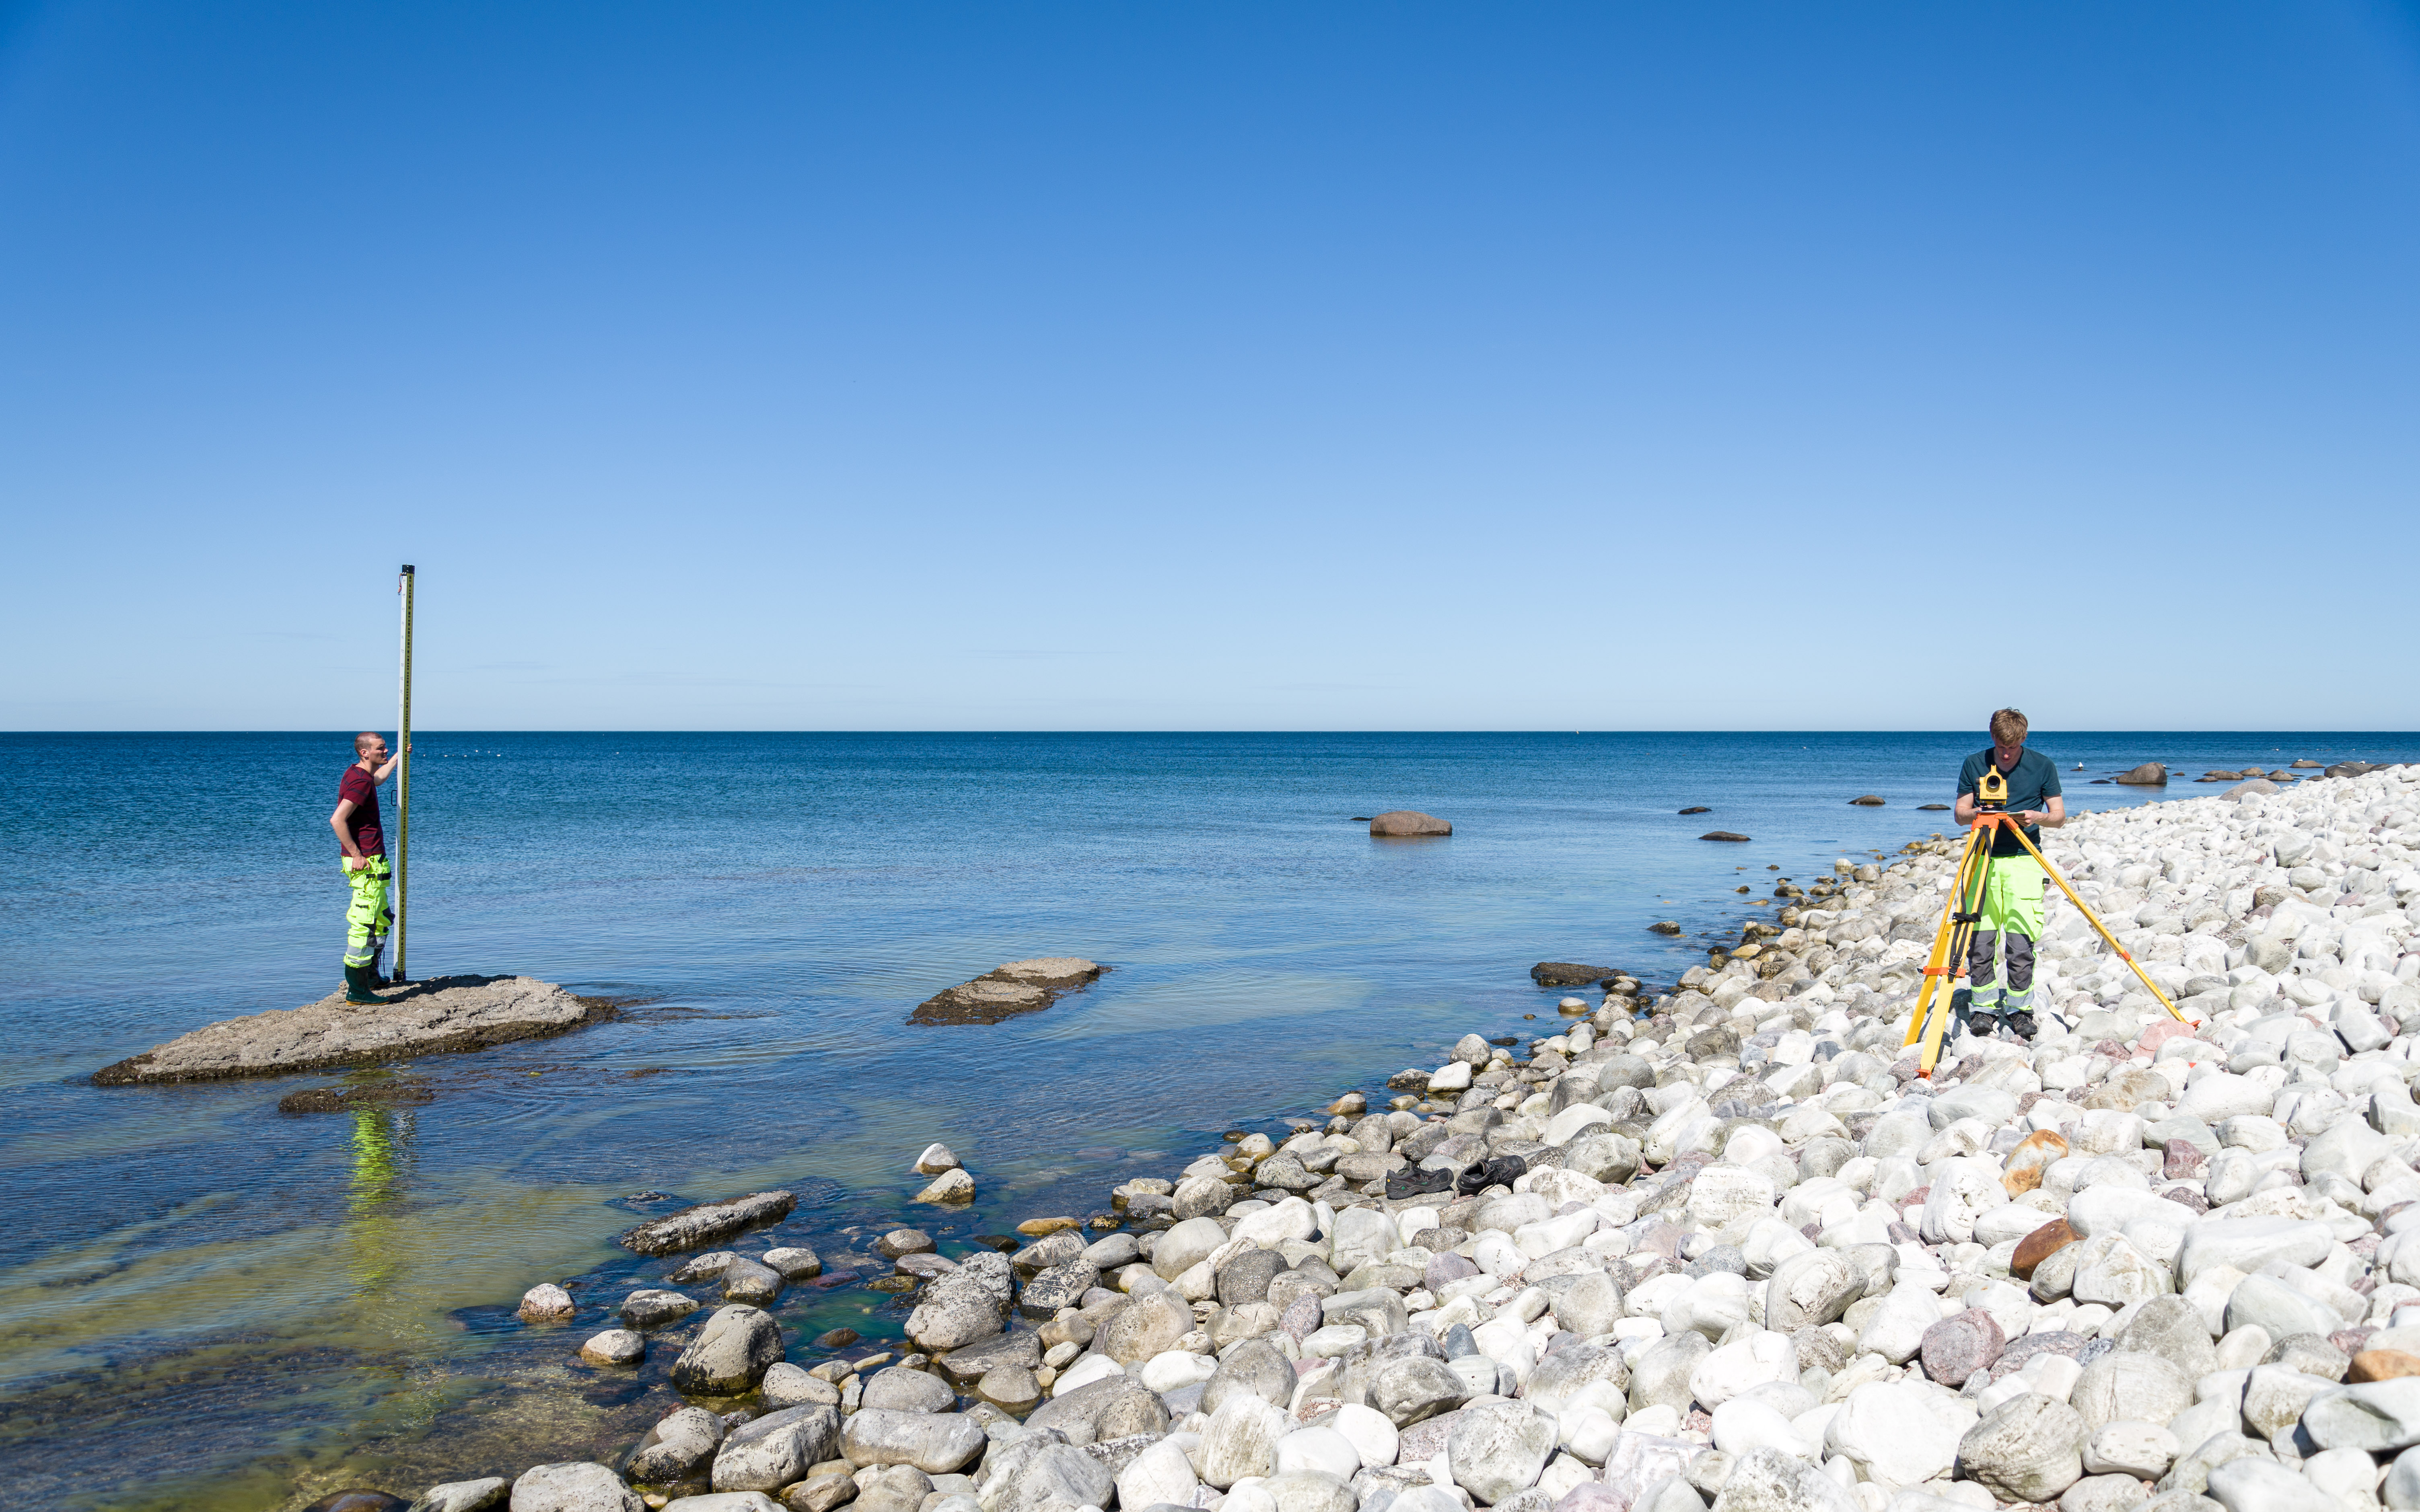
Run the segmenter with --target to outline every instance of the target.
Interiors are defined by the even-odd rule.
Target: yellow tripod
[[[1966,991],[1968,949],[1976,924],[1979,922],[1993,859],[1993,839],[2003,831],[2012,835],[2152,995],[2179,1022],[2191,1024],[2116,939],[2095,913],[2025,836],[2015,817],[2006,812],[2007,786],[2004,776],[1989,762],[1978,783],[1976,816],[1962,851],[1902,1047],[1921,1043],[1917,1075],[1931,1079],[1960,994]],[[1954,984],[1942,992],[1945,978]]]

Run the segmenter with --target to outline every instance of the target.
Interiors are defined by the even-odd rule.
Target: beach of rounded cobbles
[[[2031,1041],[1978,1017],[1959,1026],[1929,1078],[1905,1044],[1910,1011],[1950,884],[1958,837],[1776,887],[1771,906],[1665,992],[1622,976],[1562,1000],[1549,1034],[1466,1036],[1446,1055],[1270,1131],[1241,1129],[1080,1211],[1031,1213],[996,1234],[966,1231],[984,1178],[941,1146],[901,1152],[902,1189],[931,1220],[856,1222],[811,1244],[781,1192],[691,1207],[603,1288],[542,1282],[520,1301],[518,1327],[551,1331],[579,1370],[650,1382],[665,1409],[645,1433],[606,1458],[502,1466],[421,1492],[422,1508],[1020,1512],[1183,1507],[1244,1512],[1913,1511],[2055,1504],[2070,1512],[2420,1505],[2420,766],[2247,779],[2221,795],[2086,815],[2044,832],[2044,852],[2183,1016],[2176,1018],[2054,888],[2038,950]],[[865,1328],[806,1334],[799,1319],[838,1292],[880,1295]]]

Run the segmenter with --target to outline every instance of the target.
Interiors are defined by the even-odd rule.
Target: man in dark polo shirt
[[[345,769],[340,781],[339,801],[330,820],[342,850],[342,864],[351,893],[347,914],[348,933],[344,961],[347,1003],[373,1006],[380,1002],[373,988],[381,983],[380,960],[393,916],[388,903],[389,865],[384,849],[377,789],[395,770],[398,758],[390,755],[382,735],[365,731],[355,737],[356,762]]]
[[[1980,919],[1972,936],[1967,959],[1973,1014],[1996,1016],[2020,1040],[2033,1040],[2038,1027],[2031,1011],[2036,941],[2041,937],[2046,873],[2015,837],[2003,830],[1995,833]],[[2066,817],[2057,771],[2050,759],[2024,748],[2029,725],[2021,711],[2004,707],[1991,717],[1992,748],[1966,757],[1961,770],[1954,813],[1961,824],[1972,825],[1977,812],[1977,792],[1987,766],[1998,768],[2007,783],[2006,811],[2017,818],[2026,839],[2040,847],[2040,828],[2063,826]],[[1997,1026],[1989,1016],[1970,1024],[1972,1032],[1988,1035]],[[1996,953],[2005,953],[2005,986],[1997,967]]]

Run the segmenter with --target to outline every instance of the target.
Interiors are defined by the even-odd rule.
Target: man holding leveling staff
[[[2019,1039],[2033,1040],[2038,1029],[2031,1010],[2036,942],[2042,933],[2045,872],[2015,836],[2003,830],[1994,834],[1979,919],[1970,940],[1967,962],[1972,995],[1963,1007],[1976,1015],[1998,1016]],[[1990,717],[1993,748],[1966,757],[1960,775],[1955,816],[1959,824],[1972,825],[1977,816],[1977,792],[1987,769],[1996,769],[2007,784],[2005,808],[2039,850],[2040,827],[2061,827],[2067,819],[2057,773],[2051,760],[2024,748],[2029,726],[2023,712],[2004,707]],[[1993,955],[2005,946],[2005,986],[2001,982]],[[1987,1022],[1970,1031],[1988,1034],[1994,1026]]]
[[[330,819],[342,851],[342,862],[350,893],[347,916],[348,936],[344,958],[345,1001],[362,1007],[380,1004],[374,989],[381,983],[380,958],[394,917],[387,897],[390,874],[376,788],[395,771],[399,758],[389,755],[385,738],[374,732],[363,732],[355,737],[356,761],[346,769],[340,780],[339,801]]]

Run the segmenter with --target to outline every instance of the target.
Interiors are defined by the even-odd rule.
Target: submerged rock
[[[766,1191],[693,1206],[637,1227],[619,1236],[619,1244],[642,1255],[666,1255],[702,1247],[751,1227],[777,1221],[790,1212],[797,1199],[789,1191]]]
[[[302,1008],[264,1012],[210,1025],[94,1072],[92,1080],[99,1087],[222,1080],[385,1061],[419,1055],[468,1052],[566,1032],[615,1015],[611,1004],[576,996],[556,985],[528,978],[462,976],[438,979],[383,991],[378,1008],[348,1006],[341,991]]]

